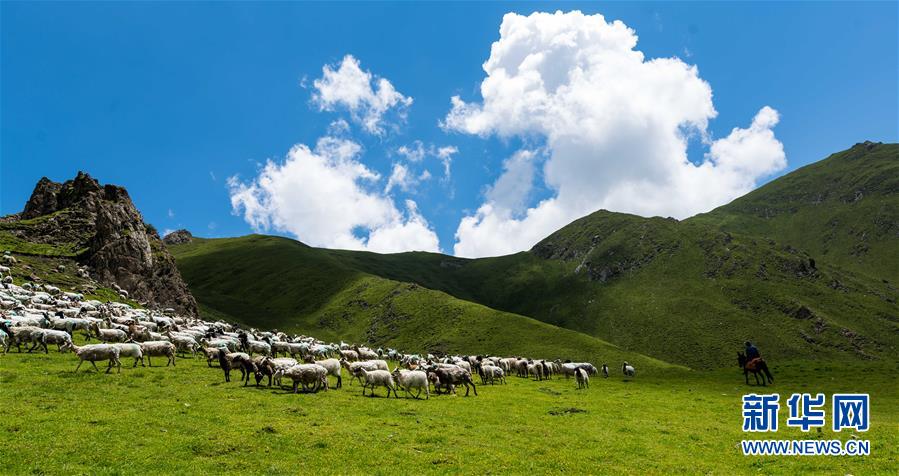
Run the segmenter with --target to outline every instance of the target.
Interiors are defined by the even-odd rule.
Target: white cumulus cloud
[[[398,209],[389,197],[377,191],[377,183],[382,177],[360,162],[361,146],[350,140],[326,136],[320,139],[313,150],[302,144],[294,146],[283,161],[268,161],[253,180],[244,182],[234,175],[229,180],[231,202],[234,214],[240,214],[257,231],[272,229],[293,234],[303,241],[314,246],[384,252],[395,252],[412,250],[439,251],[438,238],[420,213],[414,201],[406,200],[404,212]]]
[[[346,55],[338,65],[324,65],[322,77],[313,81],[313,101],[322,110],[332,111],[342,108],[348,110],[353,120],[361,125],[368,133],[379,135],[384,134],[385,115],[392,109],[396,110],[399,120],[405,120],[406,110],[414,100],[401,94],[387,79],[375,77],[371,72],[362,69],[358,60],[351,55]]]
[[[486,76],[480,86],[482,101],[474,104],[453,96],[451,109],[442,123],[443,128],[481,136],[518,137],[543,143],[547,157],[542,162],[542,177],[552,196],[528,208],[521,209],[535,178],[536,157],[519,152],[504,163],[504,173],[489,190],[477,212],[462,219],[456,233],[455,254],[463,256],[495,255],[528,249],[540,239],[574,219],[601,208],[647,216],[658,215],[682,218],[719,206],[753,189],[759,180],[787,166],[783,148],[772,131],[779,119],[778,112],[768,106],[762,107],[747,129],[735,128],[727,137],[713,141],[707,125],[717,114],[713,104],[711,86],[699,76],[698,68],[675,57],[648,59],[637,48],[637,34],[620,21],[607,22],[602,15],[585,15],[578,11],[521,15],[510,13],[503,17],[499,39],[492,46],[490,56],[483,66]],[[700,139],[709,149],[698,165],[687,160],[687,144],[691,137]]]

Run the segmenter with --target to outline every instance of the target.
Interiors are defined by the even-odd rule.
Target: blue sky
[[[367,248],[382,251],[434,248],[471,257],[522,250],[570,218],[601,207],[645,214],[685,216],[728,200],[735,194],[864,140],[897,142],[897,3],[551,3],[175,4],[129,3],[57,4],[4,2],[0,7],[2,35],[0,82],[0,214],[19,212],[40,176],[64,181],[83,169],[102,181],[126,186],[146,219],[160,230],[186,228],[201,236],[238,236],[260,229],[325,246]],[[530,39],[503,37],[510,51],[495,64],[508,65],[519,47],[544,48],[536,38],[547,28],[585,32],[618,19],[633,30],[644,58],[680,58],[670,69],[635,65],[637,78],[612,77],[622,69],[594,65],[594,82],[576,86],[589,97],[581,106],[554,94],[533,107],[575,107],[555,115],[513,110],[530,99],[501,104],[517,83],[483,70],[506,13],[523,15],[509,21],[534,34]],[[372,77],[372,92],[383,77],[410,106],[387,108],[381,119],[382,133],[370,133],[345,102],[324,103],[315,83],[326,65],[336,71],[348,54]],[[333,173],[348,162],[380,178],[351,175],[359,200],[346,202],[346,196],[293,192],[326,182],[296,176],[309,168],[288,169],[288,151],[299,143],[312,149],[292,160],[324,160]],[[699,167],[714,149],[715,164],[734,163],[725,178],[697,173],[677,184],[664,171],[679,150],[667,128],[647,130],[653,138],[622,139],[641,121],[680,124],[689,161]],[[349,157],[314,151],[321,137],[336,137],[360,150]],[[544,82],[568,80],[553,75],[583,67],[563,54],[541,70]],[[423,180],[385,191],[396,163]],[[617,51],[612,38],[574,43],[571,51]],[[232,208],[232,195],[257,185],[251,197],[265,201],[250,217],[245,199]],[[270,159],[276,168],[269,177],[284,180],[282,188],[260,188],[261,167]],[[560,16],[561,28],[548,17],[527,17],[532,13],[576,10],[605,18]],[[415,163],[397,151],[417,142],[433,152]],[[456,147],[448,178],[436,153],[439,147]],[[496,97],[484,98],[480,88],[487,76],[500,79]],[[666,91],[697,86],[696,98],[670,98]],[[378,219],[351,216],[332,226],[327,221],[371,209]],[[450,120],[453,95],[469,107]],[[337,135],[332,124],[341,119],[350,127]],[[559,130],[570,116],[572,134]],[[603,95],[602,87],[615,88],[619,95]],[[710,183],[728,186],[701,193]],[[632,110],[645,101],[652,111]],[[611,123],[593,130],[582,124]]]

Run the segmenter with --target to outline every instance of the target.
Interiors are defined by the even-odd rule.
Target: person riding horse
[[[745,341],[746,352],[746,356],[749,361],[756,359],[761,357],[758,349],[749,341]]]
[[[745,341],[745,355],[738,352],[738,361],[743,370],[748,385],[748,375],[751,371],[756,378],[757,384],[759,383],[759,375],[761,372],[761,383],[766,385],[765,376],[772,384],[774,379],[769,370],[766,363],[762,358],[759,351],[750,341]]]

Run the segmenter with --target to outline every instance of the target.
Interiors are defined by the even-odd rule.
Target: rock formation
[[[62,246],[73,251],[74,259],[89,267],[92,278],[108,286],[115,284],[128,291],[131,298],[153,307],[172,308],[189,315],[197,315],[197,305],[176,267],[175,262],[152,226],[145,223],[124,188],[113,185],[101,185],[86,173],[80,172],[75,178],[62,184],[43,178],[37,184],[23,211],[17,216],[5,217],[8,224],[22,224],[11,230],[18,238],[37,243],[44,243]]]

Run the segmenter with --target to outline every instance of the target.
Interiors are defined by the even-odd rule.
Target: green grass
[[[634,380],[593,378],[589,391],[577,391],[571,379],[537,382],[511,377],[507,386],[478,386],[479,397],[433,397],[427,401],[362,397],[358,385],[317,394],[293,395],[279,389],[241,387],[239,383],[224,384],[221,372],[199,360],[179,359],[176,368],[123,368],[121,374],[104,375],[85,370],[74,373],[76,361],[71,354],[21,355],[14,352],[0,357],[0,401],[4,402],[4,417],[0,423],[0,455],[4,474],[295,474],[303,472],[353,474],[420,474],[424,473],[501,474],[545,473],[662,474],[682,473],[747,474],[895,474],[899,469],[899,387],[895,384],[896,365],[845,365],[799,362],[772,367],[778,384],[765,390],[787,395],[796,392],[865,392],[871,393],[871,430],[858,436],[872,441],[871,457],[743,457],[738,442],[747,437],[740,428],[740,396],[759,389],[742,385],[742,376],[734,369],[705,372],[674,370],[645,374],[640,367]],[[800,438],[849,440],[852,432],[832,433],[829,428],[807,434],[785,427],[785,403],[779,432],[750,438]]]

